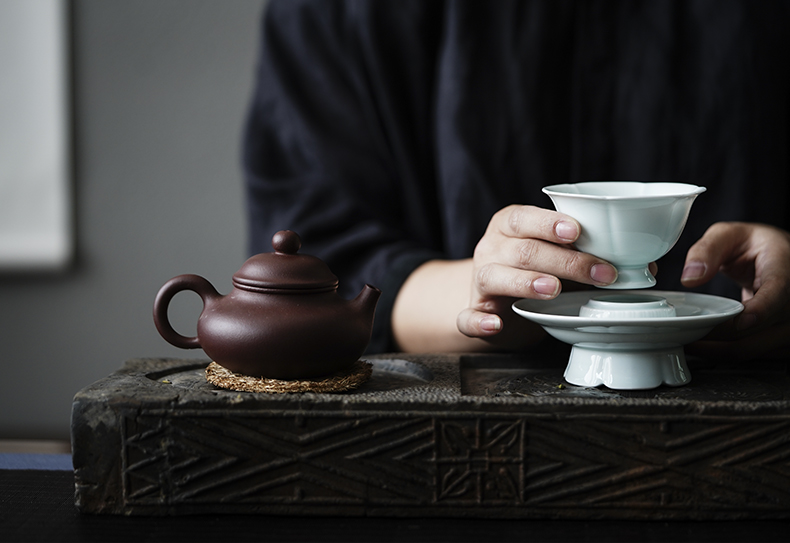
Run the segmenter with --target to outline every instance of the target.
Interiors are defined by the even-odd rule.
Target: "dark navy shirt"
[[[678,181],[706,186],[709,190],[697,199],[681,241],[659,263],[658,288],[680,290],[679,277],[687,248],[715,221],[746,220],[788,227],[788,160],[790,41],[788,2],[714,0],[698,1],[405,1],[273,1],[265,13],[256,85],[247,124],[244,153],[252,253],[271,251],[270,238],[279,229],[294,229],[303,238],[302,252],[323,258],[340,280],[341,295],[351,298],[368,282],[382,289],[370,352],[391,350],[389,315],[400,284],[421,263],[431,258],[456,259],[470,257],[494,212],[512,203],[553,207],[540,188],[551,184],[589,180]],[[738,289],[718,279],[708,290],[737,297]]]

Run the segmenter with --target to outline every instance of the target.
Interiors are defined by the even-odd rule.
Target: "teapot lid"
[[[321,292],[337,289],[338,279],[323,261],[314,256],[297,254],[301,246],[301,240],[294,231],[284,230],[276,233],[271,240],[275,253],[263,253],[250,257],[232,277],[234,286],[246,290],[266,292],[274,290],[294,292],[299,291]]]

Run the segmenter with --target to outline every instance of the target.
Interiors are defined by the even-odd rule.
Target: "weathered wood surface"
[[[690,519],[787,518],[790,514],[790,384],[786,362],[730,367],[691,363],[694,382],[684,387],[629,393],[564,385],[562,356],[515,356],[397,355],[370,357],[375,369],[372,379],[355,393],[271,395],[222,391],[206,382],[202,372],[208,361],[146,359],[129,361],[122,369],[77,393],[73,403],[72,436],[77,505],[85,513],[139,514],[262,513],[270,514],[374,516],[468,516],[510,518],[625,519]]]

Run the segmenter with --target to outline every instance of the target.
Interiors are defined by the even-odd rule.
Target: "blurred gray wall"
[[[230,290],[230,278],[247,256],[240,155],[243,120],[252,88],[259,23],[265,0],[75,0],[72,4],[74,136],[73,147],[77,255],[71,269],[61,274],[0,276],[0,438],[68,439],[71,400],[77,391],[117,369],[128,358],[171,356],[204,359],[203,351],[183,351],[163,342],[153,326],[151,314],[154,296],[163,282],[180,273],[197,273],[209,279],[222,294]],[[197,295],[181,292],[173,301],[170,318],[179,332],[192,336],[201,306]]]

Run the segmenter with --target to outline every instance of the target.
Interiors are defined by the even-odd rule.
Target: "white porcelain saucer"
[[[675,386],[687,384],[691,379],[682,347],[703,337],[715,327],[740,313],[744,308],[740,302],[726,298],[703,294],[662,291],[650,291],[650,298],[663,298],[675,309],[675,316],[635,316],[633,312],[621,313],[594,310],[590,316],[580,317],[580,311],[591,299],[605,297],[605,292],[597,290],[563,293],[553,300],[519,300],[513,304],[513,310],[521,316],[539,324],[552,336],[573,346],[564,378],[571,384],[594,387],[602,384],[613,389],[650,389],[664,384]],[[620,291],[621,296],[644,296],[646,291]]]

